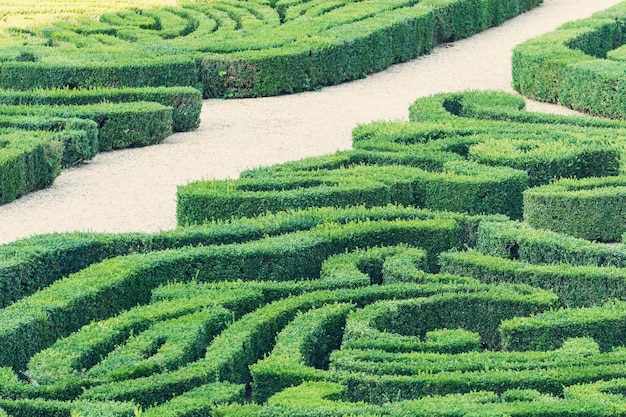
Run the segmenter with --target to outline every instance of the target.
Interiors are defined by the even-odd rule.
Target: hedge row
[[[147,145],[159,142],[171,134],[173,130],[180,131],[192,130],[198,127],[202,101],[202,94],[193,87],[155,87],[151,88],[98,88],[83,90],[60,89],[28,91],[0,90],[0,127],[23,130],[23,143],[17,146],[25,149],[33,146],[33,142],[39,141],[38,135],[29,131],[38,130],[59,132],[57,140],[63,143],[61,165],[67,167],[93,158],[97,152],[121,148]],[[18,162],[5,162],[0,177],[0,183],[11,190],[5,191],[6,197],[0,196],[0,204],[8,202],[31,191],[50,186],[58,173],[58,168],[54,167],[55,176],[50,177],[46,161],[36,162],[32,169],[44,178],[36,184],[18,186],[20,176],[25,176]],[[19,158],[13,150],[9,159]],[[5,148],[2,153],[11,152]]]
[[[494,256],[485,255],[475,252],[447,252],[440,256],[441,271],[448,273],[472,277],[486,283],[522,283],[541,288],[548,288],[552,290],[559,296],[560,304],[567,307],[591,306],[601,304],[611,299],[623,299],[626,295],[626,275],[623,268],[587,266],[573,266],[568,264],[534,265],[524,262],[505,259]]]
[[[95,121],[98,125],[98,152],[122,148],[150,145],[161,141],[172,134],[172,109],[157,103],[148,102],[102,103],[82,105],[60,106],[15,106],[3,105],[0,110],[4,116],[36,116],[81,118]]]
[[[339,170],[270,172],[266,175],[262,172],[252,178],[241,178],[237,180],[201,181],[178,187],[177,198],[177,220],[180,225],[237,217],[258,215],[262,213],[321,206],[343,207],[356,204],[371,206],[393,203],[418,206],[436,210],[444,210],[480,214],[505,214],[519,219],[519,202],[521,193],[527,186],[527,175],[523,172],[506,168],[495,168],[459,161],[444,164],[444,172],[438,173],[405,166],[357,166]]]
[[[23,369],[31,356],[60,337],[68,335],[91,321],[109,317],[126,308],[147,302],[153,288],[175,277],[180,280],[195,278],[212,281],[242,278],[256,280],[272,279],[283,280],[316,277],[324,259],[330,255],[356,246],[365,247],[405,242],[423,247],[433,254],[458,246],[458,227],[453,220],[436,220],[354,223],[341,226],[329,225],[316,228],[309,232],[298,232],[240,245],[213,246],[154,252],[144,255],[131,255],[101,262],[59,281],[0,311],[1,343],[0,365]]]
[[[626,34],[622,22],[626,14],[625,4],[618,4],[587,19],[567,23],[554,31],[522,43],[515,48],[513,54],[513,85],[515,89],[527,96],[540,101],[557,102],[572,108],[592,114],[623,119],[626,115],[626,108],[623,96],[623,78],[624,64],[619,51],[614,54],[610,52],[626,42]]]
[[[274,95],[312,89],[362,77],[398,62],[407,61],[430,51],[435,44],[463,38],[492,26],[540,4],[541,0],[480,1],[474,0],[397,0],[384,2],[373,0],[357,4],[349,1],[305,3],[284,1],[270,4],[256,1],[243,4],[225,0],[217,3],[120,12],[102,16],[99,21],[57,22],[26,39],[20,47],[0,50],[0,87],[10,89],[175,86],[202,86],[205,96],[218,97]]]
[[[543,313],[532,317],[511,319],[503,322],[500,327],[503,347],[510,350],[545,350],[557,348],[567,339],[573,337],[587,337],[592,338],[599,344],[601,351],[607,351],[617,346],[623,346],[624,319],[626,312],[626,304],[620,300],[589,308],[561,309]]]
[[[85,119],[60,117],[16,116],[0,116],[0,127],[29,131],[46,131],[63,133],[67,131],[77,133],[59,136],[63,143],[63,148],[62,163],[63,167],[68,167],[92,159],[98,151],[98,126],[94,121]]]
[[[589,178],[579,180],[565,179],[557,181],[552,184],[530,189],[524,192],[524,218],[531,226],[550,230],[589,240],[595,240],[609,242],[619,241],[626,230],[626,220],[624,216],[624,208],[626,204],[626,180],[623,176],[613,177]]]
[[[333,377],[347,387],[347,399],[351,401],[362,401],[374,404],[380,404],[391,401],[409,400],[429,395],[443,395],[476,391],[488,391],[500,394],[511,389],[529,389],[556,396],[562,395],[564,386],[620,377],[626,367],[623,362],[624,351],[620,353],[601,354],[581,357],[577,354],[571,354],[569,363],[558,364],[544,363],[532,363],[532,354],[525,355],[520,361],[529,361],[517,369],[504,366],[498,367],[498,361],[494,361],[493,368],[481,370],[452,370],[448,371],[424,370],[404,374],[400,372],[387,374],[373,373],[358,367],[345,373],[339,372]],[[486,361],[490,358],[486,354],[481,360]],[[458,358],[447,358],[453,360]]]
[[[143,88],[101,88],[79,89],[57,89],[28,91],[8,90],[0,90],[0,105],[7,106],[26,106],[43,105],[66,106],[79,106],[102,103],[155,102],[173,109],[172,115],[174,131],[187,131],[196,129],[200,122],[200,113],[202,105],[202,96],[200,91],[191,87],[147,87]],[[70,108],[66,112],[71,113]]]
[[[536,229],[523,222],[482,222],[478,228],[475,250],[484,254],[509,259],[518,260],[532,264],[553,264],[566,263],[572,265],[612,266],[619,268],[626,268],[626,249],[621,245],[608,245],[590,241],[543,229]]]
[[[0,204],[9,202],[14,200],[23,194],[49,186],[60,173],[62,160],[63,146],[61,141],[64,136],[68,141],[72,132],[61,133],[16,131],[0,133]],[[81,135],[77,131],[76,136]]]
[[[621,379],[580,385],[578,389],[565,388],[568,397],[564,398],[544,394],[532,389],[514,389],[506,391],[499,395],[489,391],[478,391],[466,394],[456,394],[426,397],[415,400],[391,402],[384,405],[374,405],[361,402],[351,402],[346,399],[346,388],[340,384],[329,382],[310,382],[286,390],[271,398],[267,406],[261,408],[257,406],[221,407],[215,415],[222,417],[240,417],[244,416],[265,417],[345,417],[358,415],[372,417],[442,417],[471,416],[496,417],[502,416],[521,417],[542,417],[567,415],[573,417],[613,417],[623,415],[626,405],[621,396],[603,392],[599,392],[603,387],[620,389],[624,385]]]
[[[330,352],[340,346],[343,327],[348,313],[355,308],[354,304],[343,304],[332,304],[311,310],[297,317],[278,334],[274,348],[269,355],[251,366],[253,402],[263,403],[272,395],[290,386],[296,386],[306,380],[324,380],[325,372],[321,370],[327,366]]]
[[[503,221],[504,216],[470,216],[463,214],[434,212],[422,209],[389,205],[384,207],[317,208],[263,215],[252,219],[237,219],[227,222],[220,222],[152,234],[132,233],[122,234],[71,233],[34,236],[0,247],[0,279],[2,290],[0,294],[0,306],[4,307],[49,285],[59,279],[108,258],[130,254],[202,245],[241,243],[286,233],[308,230],[323,223],[333,222],[342,224],[353,221],[451,219],[458,225],[458,246],[473,246],[478,225],[482,220]],[[431,266],[437,261],[431,257]]]

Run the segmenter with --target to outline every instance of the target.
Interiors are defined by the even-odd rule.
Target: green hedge
[[[524,220],[534,227],[547,229],[585,239],[602,241],[606,242],[619,241],[626,230],[625,220],[622,213],[626,200],[625,177],[616,177],[590,178],[580,180],[564,179],[557,181],[552,184],[525,190],[524,195]]]
[[[149,145],[159,142],[172,134],[172,109],[157,103],[147,102],[131,102],[129,103],[103,103],[82,105],[62,106],[1,106],[0,111],[6,115],[20,116],[27,115],[34,116],[84,118],[95,121],[98,125],[99,134],[98,151],[106,151],[114,149]]]
[[[592,338],[599,344],[601,351],[607,351],[618,346],[624,346],[623,338],[626,309],[625,302],[617,301],[600,306],[587,308],[561,309],[542,313],[532,317],[510,319],[503,322],[500,327],[503,347],[508,350],[546,350],[558,348],[567,338],[578,337],[587,337]]]
[[[94,121],[76,118],[52,117],[22,116],[0,116],[0,127],[17,129],[29,131],[39,130],[56,132],[71,131],[76,133],[66,136],[59,137],[63,140],[63,152],[62,163],[64,167],[72,166],[91,159],[98,153],[98,126]]]
[[[619,51],[615,56],[610,52],[626,42],[626,37],[621,23],[626,13],[625,4],[618,4],[587,19],[567,23],[552,32],[527,41],[516,47],[513,54],[513,85],[515,89],[527,96],[540,101],[558,102],[574,109],[597,115],[624,119],[626,115],[626,107],[622,96],[619,92],[623,87],[622,75],[624,70],[624,63],[619,58]]]
[[[569,307],[592,306],[603,303],[614,298],[621,299],[626,296],[626,275],[623,268],[587,266],[574,266],[567,264],[541,265],[534,265],[524,262],[505,259],[473,252],[447,252],[440,256],[441,271],[449,273],[473,277],[485,283],[500,283],[505,282],[526,284],[541,288],[551,289],[559,296],[560,305]]]
[[[63,146],[61,141],[63,137],[69,139],[73,132],[58,133],[17,131],[4,134],[0,133],[0,204],[12,201],[25,194],[51,185],[61,170]]]
[[[308,230],[325,222],[345,223],[352,221],[362,221],[428,219],[452,219],[458,226],[458,246],[468,245],[473,247],[478,226],[482,220],[502,221],[504,216],[470,216],[458,213],[444,213],[415,208],[391,206],[381,207],[318,208],[264,215],[250,219],[236,219],[229,222],[220,222],[152,234],[132,233],[122,234],[73,233],[41,235],[0,246],[0,281],[3,289],[0,293],[0,306],[4,307],[48,285],[61,278],[108,258],[139,252],[145,252],[201,245],[239,243],[291,232]],[[431,266],[435,265],[436,259],[431,257]]]
[[[470,353],[451,356],[419,354],[396,355],[390,362],[386,362],[388,355],[370,351],[350,353],[338,359],[343,361],[338,368],[330,371],[333,378],[347,386],[347,398],[351,401],[364,401],[368,403],[381,404],[385,402],[414,399],[430,395],[441,395],[487,391],[503,394],[506,390],[519,389],[529,389],[556,396],[562,395],[564,386],[618,377],[624,370],[624,349],[608,353],[599,353],[583,349],[571,349],[565,345],[562,351],[510,353]]]
[[[268,4],[258,1],[242,4],[225,0],[218,3],[187,5],[106,14],[98,21],[56,22],[36,33],[19,47],[0,49],[0,87],[7,89],[173,86],[202,86],[206,97],[243,97],[292,93],[355,79],[429,52],[435,44],[465,38],[540,4],[541,0],[480,1],[476,0],[415,0],[369,1],[359,4],[345,0],[330,6],[285,1]]]
[[[21,369],[34,353],[48,346],[56,339],[71,333],[92,320],[107,318],[125,308],[148,302],[151,289],[175,277],[180,280],[188,280],[194,277],[202,280],[257,279],[273,279],[284,280],[316,277],[324,259],[330,255],[350,248],[405,243],[418,244],[434,254],[458,246],[458,226],[451,220],[355,223],[341,226],[331,225],[316,228],[309,232],[298,232],[240,245],[213,246],[164,251],[111,259],[94,265],[55,283],[0,311],[1,354],[0,364]]]
[[[252,400],[258,403],[263,403],[272,395],[290,386],[298,385],[306,380],[319,380],[324,379],[326,373],[322,369],[327,366],[331,350],[338,348],[341,344],[342,332],[346,317],[355,306],[355,304],[332,304],[308,311],[297,317],[278,334],[274,348],[268,356],[250,367],[252,379]]]
[[[202,105],[202,96],[201,92],[191,87],[155,87],[133,88],[106,88],[78,89],[57,89],[28,91],[8,90],[0,90],[0,105],[17,106],[48,105],[67,106],[94,104],[105,102],[116,103],[141,101],[146,102],[156,102],[165,106],[173,108],[173,131],[187,131],[195,129],[199,126],[200,122],[199,118]]]
[[[611,266],[619,268],[626,268],[626,250],[623,245],[608,245],[577,238],[543,229],[536,229],[523,222],[481,222],[478,228],[475,250],[484,254],[509,259],[519,260],[532,264],[552,264],[567,263],[573,265]]]
[[[393,203],[421,206],[431,209],[464,212],[472,214],[505,214],[518,219],[521,192],[528,186],[526,173],[508,168],[491,168],[461,161],[447,163],[443,173],[429,172],[415,168],[399,166],[357,166],[345,169],[309,172],[301,171],[287,171],[266,176],[217,181],[198,181],[178,188],[177,199],[177,218],[179,224],[201,223],[205,221],[257,215],[262,213],[319,206],[343,207],[356,204],[371,206]]]
[[[150,417],[190,417],[213,416],[215,408],[222,404],[236,404],[245,402],[245,386],[221,382],[217,382],[207,384],[191,390],[159,406],[146,409],[141,416]]]
[[[85,401],[79,400],[72,402],[38,399],[3,399],[0,399],[0,405],[10,417],[66,417],[70,416],[72,412],[81,417],[131,417],[134,415],[135,405],[128,402],[111,402]]]

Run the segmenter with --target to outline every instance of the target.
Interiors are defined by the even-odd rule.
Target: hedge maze
[[[411,105],[409,122],[379,121],[354,128],[353,150],[245,171],[237,180],[195,182],[178,187],[178,229],[154,234],[113,234],[73,233],[37,236],[0,247],[0,412],[8,416],[362,416],[377,417],[424,416],[625,416],[625,382],[626,252],[622,244],[606,245],[597,237],[581,238],[566,220],[555,221],[563,230],[533,225],[537,196],[590,191],[591,199],[618,217],[619,202],[607,203],[596,190],[620,190],[626,124],[622,121],[537,114],[524,111],[524,99],[507,93],[470,91],[424,97]],[[616,242],[624,234],[622,223],[610,220],[616,231],[604,240]],[[518,151],[492,153],[486,145]],[[563,207],[562,212],[575,218],[574,209]]]
[[[120,417],[135,416],[305,417],[342,416],[393,417],[609,417],[626,415],[626,251],[620,241],[626,230],[623,198],[626,121],[537,114],[524,111],[524,99],[509,93],[471,91],[426,97],[411,104],[409,122],[379,121],[354,128],[353,150],[245,171],[236,180],[198,181],[177,188],[177,229],[154,234],[69,233],[37,236],[0,246],[0,416]],[[416,2],[254,2],[217,2],[103,15],[100,21],[60,22],[38,34],[21,32],[22,48],[0,50],[0,202],[51,184],[61,167],[87,160],[100,151],[156,143],[171,132],[196,128],[202,96],[249,96],[286,93],[354,78],[427,51],[434,43],[466,36],[534,6],[538,2],[424,0]],[[599,27],[615,41],[604,53],[618,55],[619,32],[603,19]],[[598,39],[586,32],[576,41],[589,52]],[[617,16],[618,6],[602,16]]]
[[[202,97],[250,97],[282,94],[314,89],[355,79],[429,52],[437,44],[463,38],[490,27],[540,4],[541,0],[379,0],[244,1],[220,0],[149,9],[137,9],[105,13],[97,21],[85,17],[54,22],[38,29],[16,28],[5,35],[0,43],[0,114],[8,118],[0,123],[0,204],[6,203],[32,191],[50,186],[62,168],[90,160],[97,152],[158,143],[175,131],[187,131],[198,127]],[[4,131],[5,124],[12,129],[24,130],[19,135]],[[97,135],[92,124],[78,123],[74,119],[96,122]]]

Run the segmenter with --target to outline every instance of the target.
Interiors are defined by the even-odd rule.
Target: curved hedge
[[[516,196],[542,188],[525,188],[531,169],[479,165],[471,155],[486,144],[574,145],[578,149],[610,148],[597,171],[615,172],[616,149],[622,152],[623,122],[525,113],[520,97],[498,92],[442,94],[416,101],[411,107],[411,122],[377,122],[354,129],[354,150],[246,171],[236,180],[196,183],[180,188],[181,207],[187,191],[201,190],[195,204],[198,215],[188,226],[155,234],[112,234],[78,233],[39,236],[0,247],[0,405],[9,415],[112,416],[305,416],[309,417],[365,415],[373,417],[440,416],[620,416],[626,405],[619,394],[626,362],[623,338],[624,247],[592,242],[532,226],[496,213],[523,208]],[[584,182],[620,181],[620,176],[580,179]],[[572,168],[580,173],[587,162],[579,157]],[[493,188],[469,187],[490,182]],[[419,203],[432,209],[402,205]],[[434,207],[460,211],[436,211]]]
[[[626,15],[626,5],[623,3],[598,13],[587,19],[567,23],[552,32],[527,41],[517,46],[513,53],[513,87],[521,93],[536,100],[558,103],[587,113],[614,118],[626,118],[626,108],[624,100],[624,79],[623,45],[626,41],[623,20]]]
[[[562,179],[552,184],[530,189],[524,192],[524,220],[534,227],[547,229],[585,239],[602,241],[606,242],[619,241],[626,230],[626,220],[623,215],[626,195],[625,180],[623,176],[615,177],[591,178],[577,180]]]
[[[354,79],[429,52],[435,44],[467,37],[541,4],[541,0],[478,1],[474,0],[406,0],[353,2],[345,0],[338,2],[323,1],[301,2],[283,0],[266,3],[261,1],[241,2],[225,0],[219,2],[193,4],[104,14],[98,21],[57,22],[20,40],[21,47],[0,48],[0,87],[7,89],[173,86],[201,86],[206,97],[234,97],[273,95],[301,91]]]

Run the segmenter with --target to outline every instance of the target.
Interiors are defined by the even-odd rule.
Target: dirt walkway
[[[409,105],[417,98],[435,93],[474,89],[497,89],[511,91],[511,52],[513,47],[527,39],[552,30],[567,21],[587,17],[595,12],[619,3],[624,0],[545,0],[541,6],[498,27],[453,44],[437,47],[433,53],[406,64],[401,64],[362,80],[297,95],[245,100],[209,100],[204,103],[200,130],[173,135],[162,144],[145,148],[112,152],[101,154],[84,166],[64,171],[51,188],[30,194],[12,203],[0,207],[0,244],[36,234],[79,230],[105,232],[139,231],[150,232],[175,228],[176,186],[200,179],[236,177],[241,170],[351,148],[351,130],[358,124],[383,119],[407,119]],[[568,111],[530,102],[529,110]]]

